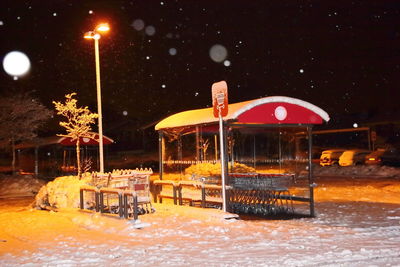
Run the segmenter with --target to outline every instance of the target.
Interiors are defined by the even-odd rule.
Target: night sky
[[[0,76],[0,93],[9,92],[30,91],[52,110],[52,100],[63,100],[66,93],[77,92],[78,104],[87,105],[92,111],[97,112],[94,56],[94,42],[83,39],[84,32],[94,29],[99,22],[108,22],[112,30],[100,39],[101,76],[103,100],[103,122],[105,134],[112,135],[117,128],[143,126],[177,112],[211,105],[211,84],[217,81],[227,80],[230,103],[267,96],[280,95],[298,98],[313,103],[328,112],[334,124],[339,123],[342,117],[350,116],[361,122],[391,115],[391,119],[396,119],[400,96],[400,2],[379,0],[373,1],[269,1],[265,0],[239,1],[195,1],[189,0],[165,1],[138,1],[100,0],[86,1],[40,0],[34,1],[2,0],[0,4],[0,59],[13,50],[23,51],[29,58],[32,65],[30,72],[25,76],[15,80],[2,70]]]

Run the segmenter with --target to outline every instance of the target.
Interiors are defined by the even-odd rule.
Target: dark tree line
[[[11,150],[12,158],[11,166],[14,174],[15,172],[15,164],[16,158],[15,149],[15,145],[23,141],[36,139],[38,130],[45,124],[47,120],[51,118],[52,112],[43,105],[35,98],[30,96],[28,92],[19,94],[0,96],[0,146],[5,149]]]

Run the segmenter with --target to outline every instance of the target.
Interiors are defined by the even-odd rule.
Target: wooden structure
[[[72,141],[72,139],[68,137],[58,136],[51,136],[49,137],[39,138],[34,140],[21,143],[16,146],[19,166],[22,170],[32,172],[37,175],[46,171],[46,169],[58,170],[62,174],[76,172],[76,141]],[[80,138],[81,155],[83,160],[92,157],[96,159],[98,158],[98,139],[99,137],[97,133],[93,133],[93,137],[89,138]],[[113,139],[103,135],[103,145],[109,145],[114,143]],[[92,163],[94,165],[98,165],[97,161]]]
[[[93,210],[97,212],[113,214],[118,214],[121,219],[123,217],[127,219],[132,217],[136,220],[139,214],[154,212],[151,204],[150,191],[150,176],[153,172],[152,169],[137,169],[133,170],[114,170],[108,173],[102,173],[92,172],[92,185],[88,185],[80,187],[80,209]]]
[[[318,124],[329,121],[329,115],[320,108],[303,100],[281,96],[273,96],[228,105],[230,111],[224,119],[224,133],[225,151],[219,151],[217,142],[218,128],[218,118],[213,117],[213,109],[209,108],[185,111],[170,116],[159,122],[155,127],[159,134],[160,180],[168,180],[171,175],[175,178],[171,180],[194,181],[221,186],[221,178],[217,171],[221,152],[226,163],[224,167],[228,175],[225,187],[228,201],[227,206],[229,211],[240,213],[273,214],[284,212],[304,212],[304,204],[308,205],[306,209],[308,214],[314,217],[314,206],[312,164],[311,160],[312,144],[312,126]],[[197,168],[198,172],[192,170]]]

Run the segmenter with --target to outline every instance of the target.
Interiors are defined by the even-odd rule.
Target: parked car
[[[326,150],[321,153],[320,160],[320,165],[323,166],[329,166],[333,165],[338,164],[339,158],[345,150],[343,149],[333,149],[329,150]]]
[[[394,148],[390,148],[392,149],[387,149],[381,156],[381,163],[382,165],[395,166],[400,166],[400,151]]]
[[[382,163],[381,157],[386,151],[386,149],[378,149],[368,154],[365,158],[365,164],[370,165],[381,165]]]
[[[394,148],[388,148],[386,149],[378,149],[367,155],[365,159],[365,163],[369,165],[381,165],[396,166],[400,166],[400,151]]]
[[[372,152],[368,150],[363,150],[355,149],[353,150],[348,150],[344,151],[342,155],[339,158],[339,165],[342,166],[348,166],[355,165],[364,164],[366,156]]]

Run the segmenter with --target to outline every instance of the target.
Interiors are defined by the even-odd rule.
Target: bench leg
[[[201,192],[202,199],[201,203],[201,207],[204,208],[206,207],[206,191],[204,187],[202,187]]]
[[[99,212],[100,206],[99,204],[100,200],[100,194],[97,192],[95,192],[95,208],[96,212]]]
[[[126,195],[123,196],[124,200],[123,207],[124,214],[124,218],[127,219],[128,219],[129,215],[128,210],[129,203],[128,205],[128,196]]]
[[[99,209],[100,213],[104,213],[104,195],[101,191],[99,194]]]
[[[80,209],[84,209],[84,193],[82,189],[80,191]]]
[[[119,212],[119,217],[122,218],[123,218],[124,214],[124,205],[123,198],[122,194],[118,194],[118,198]]]
[[[134,196],[133,197],[133,216],[134,220],[137,220],[138,218],[138,199],[136,195]]]
[[[182,205],[182,193],[180,188],[175,188],[177,187],[173,186],[173,197],[174,205],[177,205],[179,201],[179,205]]]

